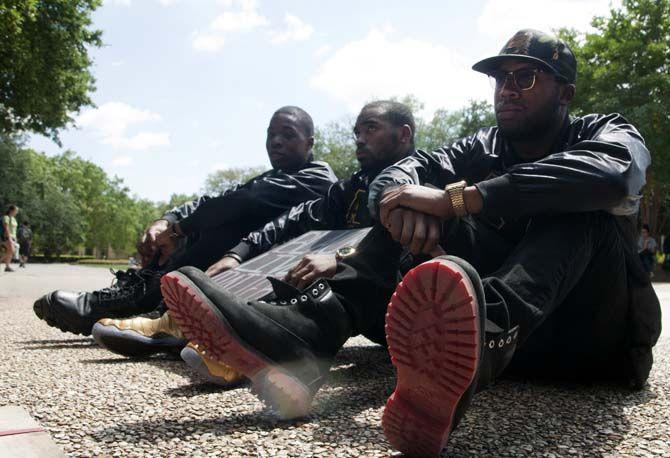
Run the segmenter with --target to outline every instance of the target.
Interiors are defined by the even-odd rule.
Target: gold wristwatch
[[[354,254],[356,251],[355,247],[349,246],[345,246],[336,250],[335,257],[338,262]]]
[[[467,214],[467,210],[465,205],[464,196],[464,190],[467,185],[466,181],[459,181],[459,182],[448,184],[445,188],[446,193],[449,197],[455,216],[461,217]]]

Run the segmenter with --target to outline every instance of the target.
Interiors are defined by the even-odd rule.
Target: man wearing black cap
[[[639,388],[644,385],[652,365],[652,349],[660,334],[660,304],[636,256],[634,224],[650,156],[638,131],[618,114],[568,117],[568,106],[575,94],[576,60],[565,42],[536,30],[522,30],[509,40],[499,55],[476,63],[473,69],[491,76],[497,124],[431,153],[419,153],[384,170],[370,186],[369,207],[379,223],[361,243],[354,255],[341,261],[334,279],[319,281],[287,300],[294,305],[279,307],[259,301],[246,303],[209,287],[208,280],[187,269],[180,270],[184,290],[196,300],[172,307],[176,321],[188,326],[187,335],[211,354],[249,376],[260,396],[288,417],[306,414],[335,354],[351,335],[376,335],[385,327],[388,348],[397,371],[397,385],[386,406],[382,422],[387,439],[398,449],[410,455],[438,456],[478,388],[492,381],[507,367],[527,374],[566,379],[611,379]],[[436,252],[432,234],[440,228],[439,244],[449,254],[418,264],[397,284],[396,274],[403,245],[416,254]]]

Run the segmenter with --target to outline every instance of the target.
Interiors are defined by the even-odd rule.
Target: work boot
[[[54,291],[38,299],[34,304],[34,311],[38,318],[45,320],[48,325],[58,328],[64,332],[70,332],[75,334],[90,335],[93,325],[102,318],[123,318],[151,311],[157,307],[161,299],[159,280],[162,272],[145,269],[137,270],[115,271],[115,281],[110,287],[92,292],[82,292]]]
[[[115,353],[130,357],[144,357],[159,353],[173,353],[177,354],[183,349],[187,342],[176,323],[167,312],[167,308],[162,302],[157,309],[147,313],[124,319],[104,318],[95,323],[92,329],[92,335],[99,345]]]
[[[246,377],[229,366],[219,362],[209,357],[203,349],[199,345],[189,342],[183,349],[180,355],[189,367],[195,371],[208,382],[228,388],[240,385],[246,381]]]
[[[506,331],[492,323],[488,325],[492,337],[499,340],[486,341],[486,311],[481,281],[475,269],[462,259],[450,256],[443,256],[421,264],[406,274],[391,298],[386,317],[386,331],[391,359],[397,371],[396,389],[387,401],[381,423],[388,441],[398,450],[411,456],[438,456],[447,443],[451,432],[464,415],[479,384],[488,382],[504,368],[504,361],[513,351],[518,329]],[[485,350],[490,344],[497,350],[488,355]]]
[[[244,301],[222,289],[200,270],[192,267],[185,267],[168,274],[161,281],[163,294],[172,315],[186,336],[200,347],[212,358],[229,366],[248,377],[252,383],[252,391],[273,408],[285,419],[300,417],[309,414],[313,397],[324,382],[335,355],[350,335],[351,325],[349,317],[324,280],[319,280],[303,291],[274,279],[273,286],[277,299],[272,301]]]

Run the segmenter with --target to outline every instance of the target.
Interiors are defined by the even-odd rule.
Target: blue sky
[[[355,114],[367,100],[413,94],[427,106],[421,116],[429,116],[436,108],[459,109],[470,99],[490,99],[490,88],[485,77],[469,70],[474,61],[496,53],[516,30],[529,27],[548,30],[566,26],[586,30],[593,14],[607,14],[609,0],[541,0],[401,1],[207,0],[108,0],[93,16],[95,27],[103,30],[104,47],[92,51],[97,90],[91,96],[97,107],[86,108],[76,116],[76,126],[62,132],[63,149],[70,149],[104,168],[111,175],[120,176],[135,195],[155,200],[167,200],[170,194],[200,192],[206,176],[221,167],[268,165],[264,146],[266,125],[275,108],[289,104],[304,107],[320,126]],[[32,136],[28,145],[49,155],[63,150],[44,137]]]

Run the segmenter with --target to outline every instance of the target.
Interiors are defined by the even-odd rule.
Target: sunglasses
[[[511,79],[516,88],[521,91],[527,91],[532,89],[535,85],[537,73],[545,73],[544,70],[537,68],[524,68],[518,70],[509,72],[501,71],[500,70],[489,73],[489,80],[491,85],[495,90],[499,90],[507,84],[508,79]]]

